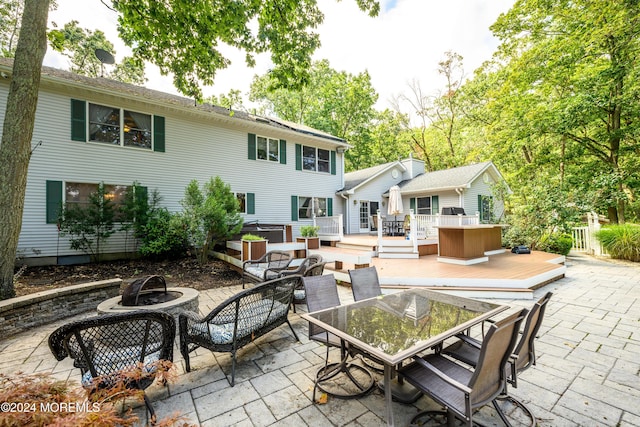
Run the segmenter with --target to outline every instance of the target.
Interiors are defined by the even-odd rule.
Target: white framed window
[[[316,217],[323,217],[327,216],[327,198],[314,197],[298,196],[298,219],[312,219],[314,213]]]
[[[280,140],[261,136],[257,136],[256,139],[257,159],[278,162],[280,161],[279,141]]]
[[[418,197],[416,200],[416,214],[429,215],[433,214],[432,213],[432,201],[430,196],[428,197]]]
[[[88,141],[93,142],[102,143],[127,147],[132,147],[152,150],[152,116],[149,114],[141,113],[115,107],[111,107],[97,104],[89,103],[88,107],[89,111],[89,136]]]
[[[238,201],[239,211],[241,213],[247,213],[247,200],[246,193],[235,193],[235,195]]]
[[[302,160],[303,170],[314,171],[326,173],[330,173],[330,151],[328,150],[318,148],[309,146],[302,146]]]

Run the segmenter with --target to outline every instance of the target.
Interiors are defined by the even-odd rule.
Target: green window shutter
[[[436,196],[432,196],[431,207],[431,211],[432,215],[438,214],[439,210],[439,198],[436,194]]]
[[[76,141],[86,142],[86,101],[71,99],[71,140]]]
[[[255,214],[255,194],[253,193],[247,193],[246,196],[246,200],[247,206],[246,205],[247,212],[245,213],[250,214]]]
[[[327,201],[327,215],[329,216],[333,216],[333,198],[328,198]]]
[[[300,144],[296,144],[295,147],[295,154],[296,170],[302,170],[302,147]]]
[[[148,190],[146,186],[141,186],[137,185],[135,188],[135,192],[134,197],[135,197],[137,201],[144,201],[148,202]]]
[[[153,134],[154,142],[154,151],[159,152],[165,152],[165,118],[161,116],[154,116],[154,136]]]
[[[286,140],[282,140],[281,138],[280,143],[279,149],[280,153],[280,163],[282,164],[286,164]]]
[[[296,196],[291,196],[291,220],[294,221],[298,221],[298,197]]]
[[[417,213],[416,210],[416,198],[410,198],[410,209],[411,209],[415,212],[413,213]]]
[[[485,211],[483,208],[483,200],[484,196],[482,195],[478,195],[478,206],[477,210],[478,210],[480,214],[480,218],[479,218],[481,222],[485,220]]]
[[[256,135],[249,132],[248,137],[248,159],[251,160],[256,160]]]
[[[331,151],[330,154],[330,162],[331,160],[330,167],[331,173],[332,175],[336,175],[336,153],[335,151]]]
[[[62,181],[52,181],[46,180],[46,223],[51,224],[57,223],[58,219],[59,212],[62,205],[63,197],[63,185]]]

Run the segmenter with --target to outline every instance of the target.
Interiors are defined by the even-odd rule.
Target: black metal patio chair
[[[370,266],[370,267],[355,269],[348,271],[350,278],[352,291],[355,302],[364,299],[376,297],[382,295],[378,274],[375,266]]]
[[[547,292],[544,296],[537,301],[530,310],[527,316],[519,339],[513,353],[515,357],[510,358],[509,363],[510,376],[506,379],[508,383],[517,389],[517,378],[523,371],[536,364],[535,344],[535,340],[543,320],[546,306],[552,296],[552,292]],[[443,349],[442,353],[461,361],[473,367],[477,365],[479,359],[482,342],[465,334],[457,335],[459,340]],[[521,408],[531,420],[531,426],[536,426],[536,418],[530,409],[521,401],[509,395],[505,387],[504,393],[499,399],[508,400],[513,404]]]
[[[325,365],[316,372],[312,398],[315,403],[316,388],[338,398],[357,398],[369,393],[375,385],[373,374],[364,367],[347,361],[350,356],[346,343],[337,336],[310,322],[309,327],[309,339],[322,343],[326,346]],[[302,278],[306,293],[308,312],[314,312],[333,307],[339,306],[340,302],[335,277],[331,275],[308,276]],[[330,347],[340,348],[341,362],[329,363],[329,353]],[[330,388],[329,380],[334,380],[337,385]]]
[[[104,315],[77,321],[61,326],[50,335],[48,341],[50,350],[58,361],[62,360],[68,356],[74,360],[74,366],[81,369],[81,384],[91,393],[102,388],[112,387],[122,380],[126,387],[142,390],[145,404],[151,416],[156,414],[144,390],[153,383],[160,369],[159,360],[173,361],[173,347],[176,330],[175,320],[171,315],[161,312],[140,310],[124,313]]]
[[[440,404],[446,409],[446,413],[439,411],[423,411],[412,419],[411,424],[419,424],[425,416],[429,420],[445,414],[449,425],[453,425],[455,417],[459,418],[469,427],[474,425],[473,416],[475,410],[487,404],[492,403],[503,422],[508,425],[510,424],[495,400],[504,390],[507,376],[506,365],[516,344],[519,327],[527,312],[526,308],[490,325],[481,347],[478,362],[473,370],[439,353],[430,354],[424,357],[414,356],[414,361],[398,370],[398,374],[411,384]]]

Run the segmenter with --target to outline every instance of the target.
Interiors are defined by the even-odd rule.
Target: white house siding
[[[360,204],[360,200],[369,201],[378,201],[380,207],[381,215],[387,216],[388,203],[388,198],[381,197],[388,189],[402,180],[402,171],[398,170],[399,172],[398,178],[393,178],[391,170],[388,170],[370,181],[355,189],[355,193],[351,195],[346,203],[349,214],[347,219],[348,223],[346,232],[355,234],[360,232],[359,216]],[[408,198],[403,198],[404,212],[409,213],[409,202]],[[353,204],[353,200],[358,200],[357,204]]]
[[[20,257],[47,257],[80,254],[69,249],[68,239],[59,237],[56,224],[46,224],[46,180],[131,185],[135,180],[150,191],[157,189],[162,198],[161,205],[172,211],[180,210],[185,187],[193,178],[203,183],[212,177],[219,176],[231,186],[233,192],[255,193],[255,215],[245,215],[245,221],[259,220],[264,223],[293,224],[295,236],[300,226],[310,222],[291,223],[291,195],[333,198],[333,215],[342,214],[342,205],[334,193],[341,187],[342,167],[341,154],[336,153],[336,174],[295,171],[295,143],[335,150],[335,146],[317,138],[300,136],[265,125],[253,125],[245,120],[230,124],[222,124],[215,120],[138,100],[134,101],[111,95],[95,94],[88,90],[74,89],[72,93],[44,87],[40,91],[32,145],[43,142],[33,153],[29,168],[22,228],[18,248]],[[166,149],[165,153],[96,143],[77,142],[70,139],[70,108],[71,98],[157,115],[165,117],[165,133]],[[287,141],[286,164],[248,159],[248,133],[253,133]],[[113,235],[105,252],[118,252],[124,249],[124,236]],[[8,85],[0,85],[0,114],[4,115]]]
[[[478,200],[478,195],[493,196],[492,185],[496,184],[493,178],[489,174],[489,179],[486,184],[482,176],[476,179],[471,183],[471,187],[465,191],[464,195],[465,203],[465,210],[468,215],[472,215],[479,211]],[[494,198],[494,214],[498,219],[502,216],[504,209],[503,201]],[[469,209],[466,208],[468,205]]]

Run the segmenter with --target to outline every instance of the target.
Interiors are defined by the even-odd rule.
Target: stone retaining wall
[[[96,309],[101,302],[120,294],[122,279],[110,279],[65,287],[0,301],[0,336],[5,337],[18,333],[43,324]]]

